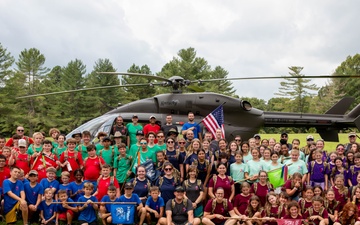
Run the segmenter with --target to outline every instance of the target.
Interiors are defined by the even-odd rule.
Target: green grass
[[[339,142],[327,142],[326,140],[324,148],[327,152],[335,151],[336,147],[337,144],[342,143],[340,144],[345,144],[349,142],[347,133],[340,133],[339,136]],[[320,135],[316,133],[309,134],[307,133],[301,133],[297,134],[288,134],[289,137],[288,140],[291,144],[291,141],[295,138],[299,139],[300,141],[300,145],[301,147],[305,146],[306,142],[306,138],[308,135],[312,135],[313,136],[315,141],[319,139],[321,139]],[[275,138],[278,143],[280,139],[280,134],[261,134],[261,138],[264,139]]]

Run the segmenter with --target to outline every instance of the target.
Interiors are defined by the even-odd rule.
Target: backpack
[[[114,185],[114,178],[115,180],[114,176],[110,176],[110,182],[109,186]],[[97,187],[99,184],[101,178],[102,180],[101,176],[97,179]]]
[[[266,183],[268,190],[269,191],[273,190],[274,189],[271,183],[267,182]],[[256,194],[258,185],[258,182],[254,182],[256,183],[253,183],[254,194]]]
[[[185,207],[186,208],[188,204],[188,199],[186,198],[184,198],[182,202],[182,203]],[[175,206],[176,203],[174,198],[173,200],[172,198],[171,203],[171,209],[173,210]]]
[[[110,149],[112,151],[111,154],[111,165],[110,166],[112,167],[114,162],[114,158],[115,150],[114,151],[115,146],[111,146]],[[101,149],[99,153],[99,157],[102,157],[102,154],[104,149]]]
[[[228,207],[228,200],[224,198],[222,203],[225,211],[227,211]],[[212,202],[212,209],[211,213],[214,214],[214,211],[216,207],[217,203],[216,199],[213,199]]]
[[[334,209],[336,209],[338,207],[339,203],[338,201],[334,200],[333,199],[334,203],[334,204],[332,208],[329,208],[329,204],[330,205],[328,200],[324,200],[324,206],[330,214],[334,214]]]
[[[162,176],[160,176],[159,179],[158,187],[160,188],[162,186],[164,179],[164,177]],[[180,175],[179,177],[175,177],[173,174],[174,180],[174,181],[176,184],[179,180]],[[173,170],[175,169],[174,167]]]
[[[150,179],[146,179],[147,183],[147,188],[149,193],[150,192],[151,184],[149,180]],[[134,188],[136,186],[137,182],[137,178],[134,178],[133,183],[132,181]]]
[[[85,168],[86,163],[89,157],[86,157],[83,162],[84,168]],[[99,163],[101,169],[102,167],[101,161],[99,156],[97,156]]]
[[[78,157],[78,151],[74,151],[74,157],[75,161],[79,164]],[[65,150],[64,153],[64,160],[67,161],[69,157],[68,154],[68,150]]]
[[[197,168],[199,163],[198,158],[197,160],[193,161],[191,165],[196,167]],[[205,159],[205,165],[207,169],[209,165],[209,163],[210,165],[209,160]]]
[[[307,210],[309,213],[309,217],[313,216],[313,214],[314,212],[312,207],[311,207],[308,209]],[[321,207],[319,212],[319,216],[322,216],[325,209],[324,207]]]
[[[185,187],[188,188],[190,186],[189,181],[190,180],[185,180],[184,183]],[[200,187],[201,187],[202,181],[198,179],[196,181],[196,185]]]

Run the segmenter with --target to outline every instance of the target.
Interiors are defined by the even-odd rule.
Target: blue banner
[[[111,207],[111,209],[112,223],[117,224],[132,224],[134,223],[135,209],[135,205],[133,204],[113,204]]]

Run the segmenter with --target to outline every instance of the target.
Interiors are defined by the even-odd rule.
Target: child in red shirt
[[[107,164],[103,165],[101,172],[102,175],[98,178],[97,186],[97,190],[96,191],[93,195],[94,196],[100,201],[107,193],[108,188],[110,185],[114,185],[116,188],[116,196],[117,198],[120,197],[120,188],[117,180],[114,176],[110,176],[111,168],[111,166]]]
[[[82,169],[83,165],[83,163],[82,156],[80,152],[75,151],[76,143],[76,139],[72,138],[71,138],[67,140],[67,150],[66,150],[61,154],[60,158],[61,166],[63,171],[68,171],[70,174],[70,182],[75,181],[75,178],[73,172],[77,169]]]

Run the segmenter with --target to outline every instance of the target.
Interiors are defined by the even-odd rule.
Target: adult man
[[[349,142],[350,143],[346,144],[345,149],[345,153],[343,154],[346,154],[348,150],[349,151],[351,148],[352,144],[356,143],[356,133],[354,132],[350,132],[348,135]]]
[[[161,130],[166,134],[168,134],[170,129],[175,129],[177,133],[178,131],[178,130],[177,126],[172,123],[172,115],[170,114],[169,113],[166,117],[166,124],[161,126]]]
[[[282,144],[286,144],[288,145],[288,149],[292,149],[292,144],[288,143],[288,134],[285,132],[283,132],[280,137],[280,143]]]
[[[169,224],[178,225],[196,225],[200,224],[200,219],[198,218],[194,218],[193,211],[192,203],[190,199],[185,198],[184,194],[185,190],[182,186],[179,186],[175,188],[175,192],[174,193],[175,197],[174,199],[170,199],[166,204],[166,218],[161,218],[158,222],[162,225],[171,225]]]
[[[137,131],[141,131],[143,130],[143,126],[142,125],[138,123],[138,117],[135,113],[132,117],[132,123],[128,123],[126,126],[128,130],[128,134],[129,140],[128,138],[126,145],[127,143],[128,148],[129,148],[134,144],[138,141],[137,140],[136,135]]]
[[[19,208],[22,212],[22,216],[23,224],[26,225],[28,222],[28,208],[27,203],[25,199],[25,195],[23,183],[22,181],[18,180],[20,175],[20,170],[17,166],[13,166],[10,173],[11,177],[3,182],[4,204],[4,211],[6,222],[7,224],[16,222],[17,218],[16,213]]]
[[[202,138],[200,125],[194,122],[195,117],[193,112],[189,112],[188,115],[188,119],[189,121],[183,125],[182,130],[182,134],[184,137],[186,133],[187,134],[188,131],[193,131],[194,137],[194,138],[198,138],[202,143]]]
[[[156,123],[156,117],[153,115],[152,114],[149,118],[150,123],[145,125],[143,131],[145,136],[147,137],[149,132],[151,131],[155,133],[155,134],[160,130],[160,126],[157,124]],[[157,143],[157,140],[155,140],[155,143]]]
[[[306,142],[307,142],[305,146],[299,150],[302,151],[305,155],[309,155],[310,153],[310,147],[312,143],[313,145],[314,141],[314,137],[312,135],[308,135],[306,138]]]
[[[82,132],[79,130],[75,130],[73,134],[72,135],[72,139],[73,137],[76,141],[76,146],[80,145],[81,144],[82,136]]]
[[[120,116],[119,115],[116,119],[116,121],[112,128],[111,132],[109,133],[112,135],[114,135],[118,130],[122,135],[126,136],[126,139],[129,139],[129,136],[127,127],[125,126],[123,122],[123,118]],[[127,144],[130,140],[127,140],[126,143]]]
[[[210,148],[212,151],[216,151],[219,150],[219,140],[223,139],[222,138],[222,130],[219,128],[217,128],[215,132],[215,139],[210,142]]]
[[[252,137],[255,139],[255,143],[256,147],[260,147],[261,143],[261,138],[260,134],[256,134]]]
[[[29,145],[34,143],[33,139],[29,137],[24,135],[25,131],[24,133],[24,127],[22,126],[18,126],[16,130],[16,134],[20,135],[21,138],[26,140],[28,147]],[[10,139],[6,142],[5,146],[11,147],[12,145],[13,147],[13,140],[12,138],[8,138]]]
[[[210,143],[212,139],[213,141],[213,136],[211,132],[210,131],[206,131],[204,135],[204,139],[203,137],[204,141],[205,139],[209,141]]]
[[[188,147],[191,143],[194,138],[194,132],[192,130],[188,130],[186,133],[185,139],[186,137],[186,142],[185,147],[188,148]]]
[[[240,135],[236,135],[234,139],[234,140],[238,146],[239,148],[239,150],[241,150],[241,146],[240,146],[242,142],[242,139]]]

